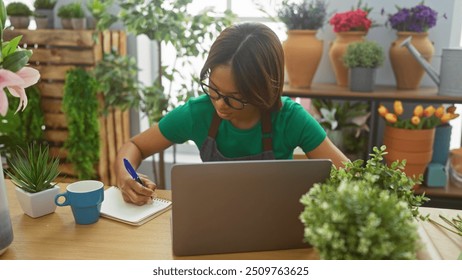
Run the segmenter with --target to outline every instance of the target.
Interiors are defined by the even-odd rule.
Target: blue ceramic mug
[[[97,222],[100,216],[101,205],[104,199],[104,183],[93,180],[83,180],[68,185],[65,192],[55,196],[55,204],[58,206],[71,206],[72,211],[76,224],[91,224]]]

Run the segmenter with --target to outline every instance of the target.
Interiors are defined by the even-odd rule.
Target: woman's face
[[[234,120],[242,120],[248,118],[258,111],[256,107],[248,104],[241,94],[239,93],[235,84],[231,69],[231,67],[227,65],[221,65],[214,68],[210,75],[208,84],[212,103],[216,110],[219,117],[223,119],[231,121]],[[228,97],[228,102],[234,104],[236,108],[243,104],[244,104],[242,109],[236,109],[228,105],[222,96]]]

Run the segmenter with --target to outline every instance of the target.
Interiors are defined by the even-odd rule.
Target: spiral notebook
[[[168,200],[159,198],[154,199],[153,203],[140,206],[130,203],[124,202],[121,191],[116,187],[113,186],[105,190],[104,195],[104,200],[101,207],[101,217],[107,218],[131,225],[138,226],[143,224],[163,213],[171,208],[172,202]]]

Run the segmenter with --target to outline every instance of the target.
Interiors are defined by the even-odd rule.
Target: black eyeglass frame
[[[215,88],[210,86],[203,82],[200,82],[201,87],[204,93],[208,96],[213,100],[218,100],[222,98],[223,98],[224,102],[230,107],[236,110],[242,110],[249,103],[234,97],[223,95],[219,90]],[[238,102],[239,103],[243,105],[240,107],[233,106],[230,102],[230,98],[231,99]],[[209,94],[209,90],[212,90],[216,92],[218,96],[217,98],[213,97]]]

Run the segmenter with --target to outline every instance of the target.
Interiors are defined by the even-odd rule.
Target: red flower
[[[334,26],[334,32],[357,31],[368,31],[372,24],[371,20],[367,18],[368,13],[361,9],[358,9],[354,11],[349,11],[341,13],[337,13],[330,19],[329,23]]]

